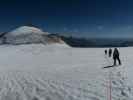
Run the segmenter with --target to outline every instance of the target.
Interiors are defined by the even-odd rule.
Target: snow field
[[[53,45],[53,46],[39,44],[37,45],[33,44],[31,45],[20,45],[16,46],[6,45],[0,46],[0,100],[107,100],[108,85],[109,79],[109,74],[111,74],[112,92],[112,100],[133,100],[132,83],[132,66],[131,68],[132,62],[132,52],[133,48],[120,48],[121,57],[122,61],[122,66],[117,67],[108,69],[103,69],[103,67],[112,64],[112,59],[110,59],[104,55],[104,48],[73,48],[62,46]]]

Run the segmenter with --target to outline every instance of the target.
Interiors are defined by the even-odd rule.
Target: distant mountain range
[[[73,47],[126,47],[133,46],[133,39],[131,38],[78,38],[80,37],[76,38],[78,37],[66,36],[60,36],[62,39],[64,41],[68,44]]]

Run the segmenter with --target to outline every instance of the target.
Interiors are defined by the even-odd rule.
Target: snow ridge
[[[64,45],[63,44],[68,46],[59,36],[53,35],[55,36],[49,35],[51,34],[47,32],[43,32],[41,29],[31,26],[22,26],[20,27],[19,27],[16,29],[10,32],[4,33],[0,39],[0,43],[3,44],[16,44],[14,45],[19,44],[40,44],[38,43],[47,44],[60,44]]]
[[[29,26],[22,26],[8,33],[12,34],[10,35],[15,35],[16,36],[17,35],[30,34],[34,33],[39,34],[49,34],[44,32],[41,30],[41,29]]]

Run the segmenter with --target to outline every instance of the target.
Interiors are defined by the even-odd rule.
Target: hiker
[[[105,50],[105,55],[107,55],[107,50]]]
[[[121,61],[119,57],[119,52],[117,48],[115,48],[113,54],[114,65],[116,65],[116,61],[120,62],[119,63],[119,65],[121,65]]]
[[[110,48],[108,54],[110,58],[112,54],[112,49]]]

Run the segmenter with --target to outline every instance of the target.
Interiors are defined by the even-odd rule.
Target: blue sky
[[[1,0],[0,3],[0,31],[2,32],[9,31],[19,26],[24,25],[31,23],[41,28],[45,31],[55,33],[57,32],[68,35],[72,35],[84,37],[133,37],[133,0],[9,0]]]

